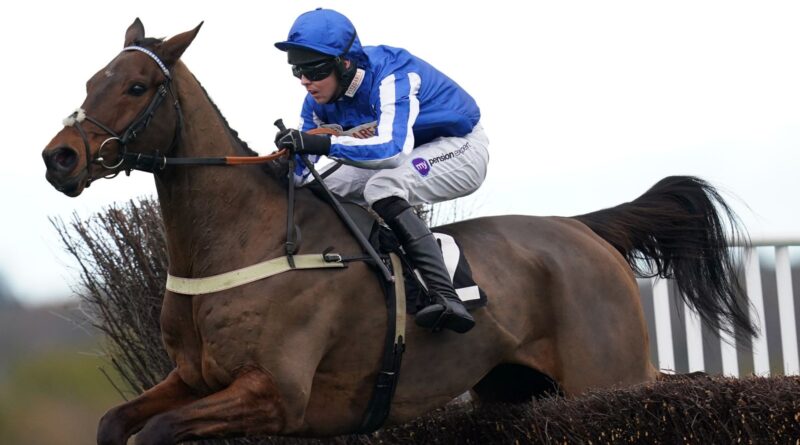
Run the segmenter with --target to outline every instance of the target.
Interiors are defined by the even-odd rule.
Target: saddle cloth
[[[377,251],[386,254],[392,252],[398,255],[403,262],[407,304],[407,313],[413,314],[431,303],[430,299],[421,276],[417,270],[413,268],[406,254],[399,248],[400,244],[394,234],[387,226],[380,224],[376,218],[364,208],[355,203],[343,202],[343,207],[365,236]],[[446,266],[455,289],[466,309],[471,310],[485,306],[488,300],[484,291],[475,283],[470,266],[457,240],[448,234],[433,232],[442,251]]]
[[[487,305],[487,297],[485,293],[475,282],[468,262],[455,238],[447,234],[432,232],[442,250],[446,266],[458,296],[469,311]],[[406,273],[405,278],[407,304],[406,306],[408,314],[413,314],[430,303],[428,295],[423,289],[424,282],[418,271],[414,269],[414,274]],[[406,257],[400,255],[407,269],[411,269]]]

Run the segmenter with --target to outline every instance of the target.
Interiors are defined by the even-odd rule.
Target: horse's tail
[[[671,176],[660,181],[637,199],[614,207],[574,217],[586,225],[620,252],[637,275],[643,277],[656,275],[667,278],[674,278],[683,300],[691,307],[695,308],[708,325],[735,335],[740,338],[755,334],[756,330],[748,316],[743,290],[736,276],[736,266],[725,232],[730,229],[733,237],[739,237],[742,232],[739,219],[713,186],[699,178],[687,176]]]

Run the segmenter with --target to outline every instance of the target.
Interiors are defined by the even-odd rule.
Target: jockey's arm
[[[379,89],[379,102],[375,107],[379,114],[375,136],[361,138],[345,135],[332,137],[329,157],[347,164],[363,168],[379,169],[396,167],[401,160],[401,154],[409,154],[414,147],[414,136],[412,128],[419,111],[419,102],[417,96],[420,84],[419,76],[415,73],[396,73],[382,79]]]

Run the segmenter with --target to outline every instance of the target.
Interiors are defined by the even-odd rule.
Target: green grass
[[[0,443],[7,445],[37,445],[41,444],[64,445],[94,443],[97,422],[104,412],[122,400],[99,370],[101,366],[109,368],[102,358],[80,353],[76,350],[59,350],[23,359],[14,364],[9,373],[0,383]]]

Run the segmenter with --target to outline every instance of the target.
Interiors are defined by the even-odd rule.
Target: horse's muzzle
[[[80,161],[80,157],[77,151],[66,145],[62,145],[54,148],[47,148],[42,152],[42,156],[47,169],[46,174],[46,178],[56,189],[69,196],[73,197],[78,195],[82,192],[85,174],[76,174],[75,171]]]
[[[53,149],[45,149],[42,154],[48,172],[52,172],[58,175],[65,175],[70,173],[78,163],[79,157],[78,153],[73,149],[67,146],[60,146]]]

